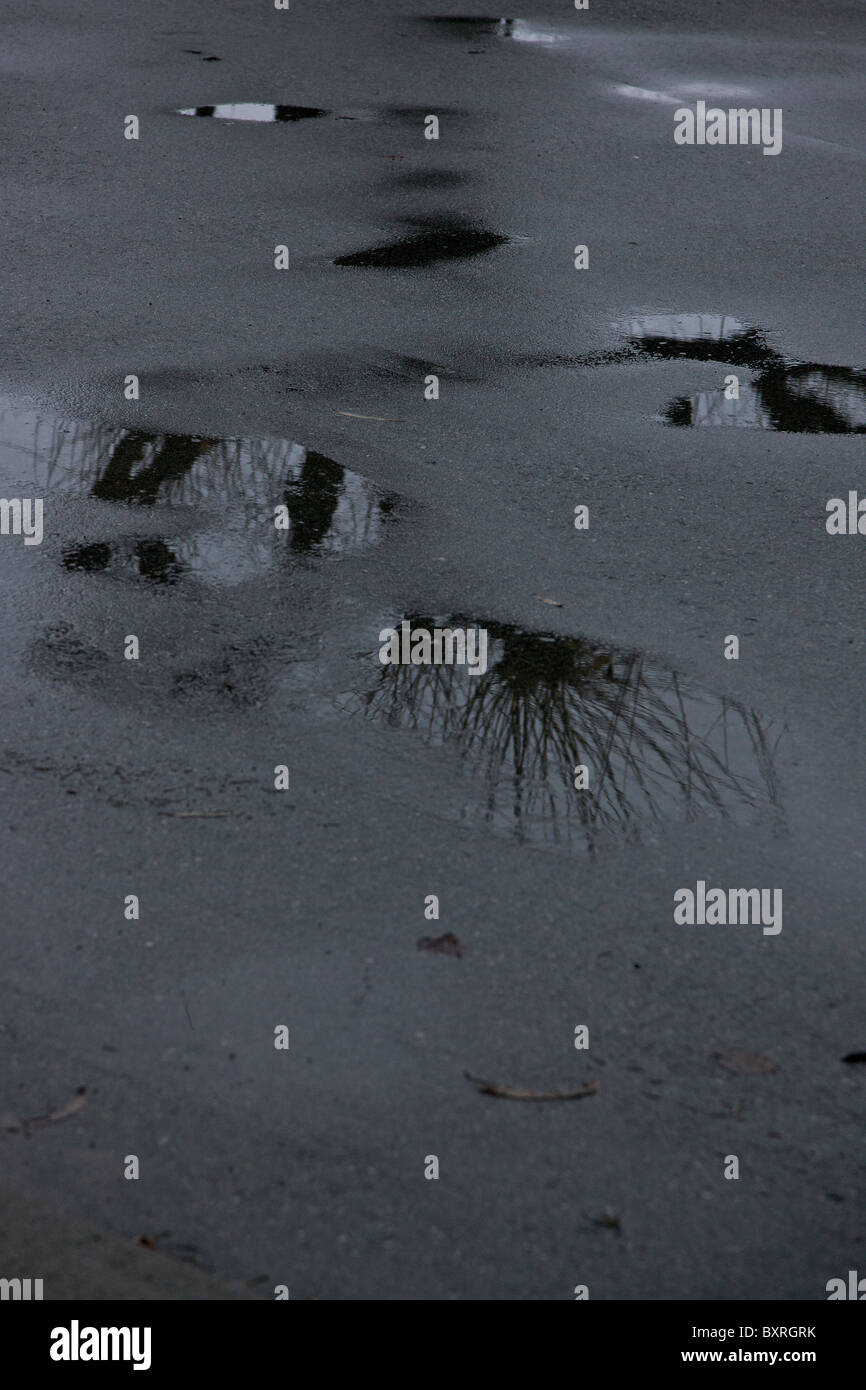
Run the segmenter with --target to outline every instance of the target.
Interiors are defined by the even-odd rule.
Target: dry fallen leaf
[[[739,1075],[755,1075],[775,1072],[779,1070],[778,1066],[770,1059],[760,1054],[737,1048],[730,1048],[714,1052],[713,1057],[719,1064],[727,1070]]]
[[[540,595],[535,595],[536,599],[552,606],[562,607],[564,605],[560,602]]]
[[[418,950],[426,950],[457,957],[462,958],[465,948],[453,932],[447,932],[437,937],[424,936],[417,941]]]
[[[584,1098],[596,1093],[600,1088],[600,1081],[592,1082],[577,1090],[540,1092],[519,1088],[503,1086],[474,1076],[464,1071],[464,1076],[476,1085],[481,1093],[502,1098],[525,1101],[560,1101]]]

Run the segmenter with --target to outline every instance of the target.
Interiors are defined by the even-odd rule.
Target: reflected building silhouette
[[[780,813],[774,754],[782,731],[736,701],[713,694],[635,652],[620,651],[581,639],[527,631],[506,624],[406,615],[414,628],[485,626],[491,645],[488,671],[475,677],[453,666],[384,665],[375,686],[358,699],[364,714],[395,728],[415,730],[429,742],[454,745],[469,764],[481,792],[465,812],[524,841],[580,840],[591,849],[605,832],[638,836],[641,828],[707,813],[736,818],[753,811]],[[581,764],[589,768],[589,790],[574,790],[574,769]]]
[[[143,505],[155,505],[161,489],[165,490],[175,481],[183,479],[198,458],[210,450],[214,441],[194,436],[165,435],[158,436],[129,431],[120,438],[112,452],[107,465],[92,487],[92,495],[99,499]]]
[[[705,391],[677,398],[667,406],[661,418],[668,424],[676,426],[729,426],[790,432],[859,434],[866,432],[866,373],[847,368],[804,363],[789,368],[765,370],[750,383],[740,383],[738,400],[728,400],[723,390]]]
[[[863,433],[866,428],[866,371],[844,366],[788,360],[771,347],[762,331],[725,315],[691,314],[657,314],[628,319],[616,325],[625,341],[623,346],[580,356],[533,354],[514,357],[515,366],[602,367],[612,365],[631,365],[646,361],[686,360],[746,368],[755,374],[751,382],[739,381],[739,399],[729,401],[723,388],[678,396],[656,418],[668,425],[685,427],[722,426],[790,432],[829,433]]]
[[[298,476],[287,481],[284,498],[291,522],[289,541],[293,550],[309,553],[322,545],[331,531],[345,480],[345,470],[330,458],[306,449]]]
[[[704,391],[674,399],[659,418],[673,426],[724,426],[792,432],[827,433],[866,433],[866,372],[847,367],[807,362],[790,362],[770,347],[761,331],[728,316],[686,314],[682,315],[649,315],[620,324],[628,346],[618,353],[602,355],[604,361],[625,361],[640,357],[662,360],[688,359],[748,368],[755,373],[752,381],[739,383],[739,399],[728,400],[723,389]]]
[[[327,116],[329,112],[323,109],[284,104],[262,103],[230,103],[226,104],[208,105],[178,109],[177,114],[184,116],[202,117],[230,121],[247,121],[271,123],[276,122],[295,122],[306,119],[314,119]]]
[[[710,314],[658,314],[632,318],[617,325],[628,341],[624,352],[610,354],[619,361],[635,356],[663,360],[687,359],[697,361],[716,361],[749,368],[756,371],[782,364],[783,360],[769,344],[760,329],[747,326],[731,316]]]
[[[227,122],[288,123],[330,117],[339,122],[417,122],[423,120],[429,109],[425,106],[376,105],[336,111],[290,104],[241,102],[178,108],[174,113],[186,117],[209,118]],[[437,114],[459,119],[460,113],[458,108],[437,104]]]
[[[374,483],[322,454],[285,439],[247,439],[152,433],[52,419],[13,410],[0,412],[0,442],[19,472],[23,458],[39,489],[88,496],[107,503],[150,510],[193,509],[201,521],[191,532],[186,522],[175,534],[99,539],[69,547],[64,553],[64,564],[70,570],[138,576],[168,584],[188,572],[218,583],[240,582],[294,555],[295,559],[345,554],[382,541],[388,522],[406,509],[406,500],[381,490]],[[285,506],[290,524],[284,529],[274,527],[276,507]]]

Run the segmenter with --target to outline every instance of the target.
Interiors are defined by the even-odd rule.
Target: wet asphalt
[[[863,537],[827,534],[826,503],[862,486],[866,393],[862,282],[864,12],[856,4],[805,5],[533,4],[519,22],[433,23],[430,3],[300,4],[281,14],[256,0],[154,1],[134,17],[120,0],[82,0],[46,15],[17,0],[4,6],[4,330],[0,369],[0,491],[45,500],[43,544],[0,536],[3,921],[3,1230],[7,1248],[50,1262],[64,1294],[131,1297],[156,1282],[165,1295],[339,1299],[568,1299],[584,1284],[591,1299],[824,1299],[827,1280],[863,1266],[863,1068],[842,1058],[863,1050]],[[381,667],[378,633],[405,620],[488,628],[492,659],[487,674]],[[673,110],[700,99],[784,110],[784,150],[676,147]],[[783,889],[784,928],[675,924],[673,893],[697,884]],[[92,1276],[64,1222],[121,1244],[134,1267],[128,1283]],[[599,1084],[584,1100],[525,1103],[481,1092],[464,1074],[543,1094]],[[581,756],[597,793],[588,801],[570,782]],[[126,115],[139,116],[140,139],[122,138]]]

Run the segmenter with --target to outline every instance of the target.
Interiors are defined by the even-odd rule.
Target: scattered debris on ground
[[[727,1070],[739,1075],[753,1075],[777,1072],[779,1068],[772,1060],[760,1054],[737,1048],[729,1048],[714,1052],[713,1057],[718,1064]]]
[[[600,1088],[600,1081],[591,1082],[577,1090],[567,1090],[535,1091],[522,1088],[503,1086],[474,1076],[467,1072],[463,1072],[466,1079],[474,1083],[482,1094],[509,1099],[525,1101],[559,1101],[579,1099],[595,1094]]]
[[[418,939],[417,946],[419,950],[426,950],[445,955],[461,958],[466,949],[453,932],[447,932],[437,937],[424,936]]]

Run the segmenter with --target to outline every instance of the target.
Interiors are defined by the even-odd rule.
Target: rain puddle
[[[64,567],[71,572],[80,571],[92,573],[122,573],[158,583],[174,583],[187,568],[170,545],[158,537],[144,536],[140,537],[125,537],[116,542],[97,542],[72,546],[65,549],[62,556]]]
[[[175,114],[188,117],[211,118],[229,122],[288,123],[311,119],[330,117],[335,121],[371,123],[423,123],[429,108],[417,106],[380,106],[353,108],[336,111],[298,105],[248,102],[198,106],[176,109]],[[458,118],[464,114],[459,108],[437,105],[436,110],[439,117]]]
[[[783,360],[767,342],[761,330],[743,324],[731,316],[707,314],[661,314],[633,318],[617,325],[628,343],[622,353],[610,355],[621,360],[637,357],[665,360],[686,359],[705,362],[714,361],[760,370],[781,364]]]
[[[468,624],[464,617],[436,618],[409,616],[413,628],[484,626],[490,642],[487,672],[474,675],[456,666],[387,665],[367,693],[349,698],[344,706],[394,729],[411,730],[429,743],[454,745],[468,764],[475,793],[462,815],[527,843],[579,842],[591,850],[603,835],[617,834],[636,839],[642,829],[710,814],[742,820],[778,807],[774,753],[783,731],[737,701],[710,692],[638,654],[580,640],[493,622]],[[589,769],[589,790],[574,790],[575,768],[581,764]]]
[[[664,423],[675,426],[723,426],[791,432],[857,434],[866,433],[866,373],[847,368],[801,363],[791,368],[767,371],[750,383],[740,383],[738,400],[727,399],[724,389],[698,392],[677,398],[666,407],[660,417]]]
[[[338,266],[348,266],[382,268],[416,268],[443,261],[469,258],[489,251],[508,242],[509,238],[459,217],[416,219],[413,223],[417,230],[393,242],[339,257],[333,263]]]
[[[786,360],[769,345],[760,329],[745,326],[727,315],[651,315],[624,325],[632,352],[644,357],[669,360],[680,358],[706,362],[715,361],[748,368],[756,373],[751,382],[738,383],[738,398],[728,400],[725,389],[705,390],[677,398],[667,406],[659,418],[666,424],[678,426],[724,426],[792,432],[825,433],[866,433],[866,372],[842,366]]]
[[[550,46],[566,43],[574,36],[537,21],[509,18],[433,16],[424,18],[422,22],[437,26],[444,32],[460,40],[479,40],[487,38],[503,39],[535,45]]]
[[[86,538],[63,550],[63,564],[68,570],[143,578],[165,585],[190,572],[206,582],[235,585],[283,563],[289,557],[342,555],[382,541],[388,523],[405,507],[405,499],[382,491],[374,483],[324,455],[285,439],[220,439],[196,435],[159,434],[49,418],[15,410],[0,411],[0,459],[5,478],[23,478],[45,496],[60,492],[172,516],[163,533]]]
[[[327,110],[311,107],[277,104],[249,103],[235,103],[179,109],[176,113],[183,116],[208,117],[229,121],[278,122],[291,122],[324,117],[330,114]]]
[[[792,432],[857,434],[866,432],[866,371],[849,367],[787,359],[772,348],[761,329],[743,324],[731,316],[689,313],[641,316],[616,324],[625,341],[624,347],[579,358],[517,359],[523,365],[605,366],[655,360],[687,360],[744,367],[755,374],[750,382],[738,382],[738,399],[728,399],[723,386],[677,397],[655,418],[671,426],[722,426]]]

